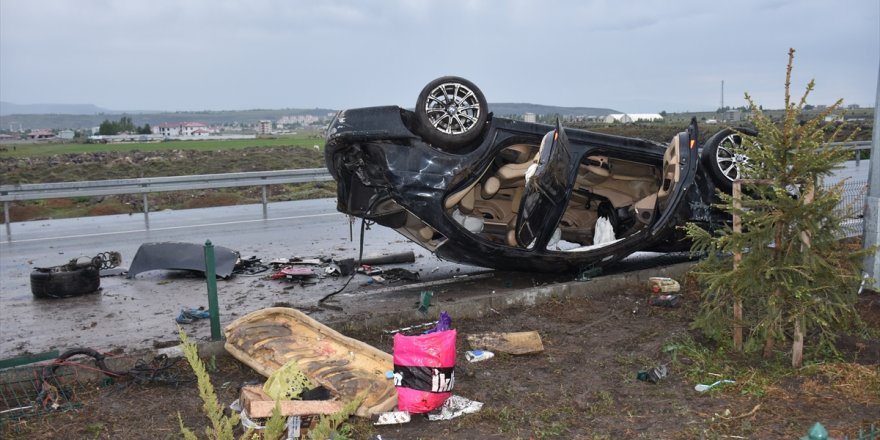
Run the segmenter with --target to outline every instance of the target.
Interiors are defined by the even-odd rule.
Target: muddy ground
[[[550,300],[533,306],[502,310],[480,319],[452,320],[459,333],[455,393],[484,403],[481,412],[446,421],[430,422],[417,415],[406,425],[375,427],[362,419],[352,419],[355,439],[415,439],[533,439],[552,438],[601,439],[693,439],[706,438],[790,439],[803,437],[815,422],[822,422],[834,438],[855,437],[861,427],[880,422],[880,363],[877,341],[857,341],[845,347],[846,363],[828,360],[796,372],[784,367],[765,367],[772,375],[757,373],[758,359],[744,358],[717,363],[707,362],[714,351],[696,352],[685,349],[694,336],[687,328],[698,302],[695,290],[686,292],[682,308],[647,307],[645,286],[633,286],[613,292],[593,292],[582,297]],[[179,438],[178,413],[186,425],[201,435],[206,422],[194,382],[174,386],[125,382],[106,384],[92,382],[75,396],[80,409],[7,422],[3,429],[4,438],[129,439]],[[545,350],[540,354],[517,356],[499,354],[485,362],[468,363],[464,356],[467,334],[489,331],[539,331]],[[264,379],[250,369],[226,356],[207,360],[217,365],[211,377],[223,405],[235,399],[241,384]],[[875,333],[880,327],[880,294],[868,293],[861,298],[860,311]],[[391,353],[392,337],[376,329],[347,334]],[[656,384],[638,381],[637,371],[663,364],[668,365],[668,377]],[[736,379],[738,383],[701,394],[694,390],[695,383],[710,383],[720,378]],[[185,367],[178,371],[181,378],[192,377]]]

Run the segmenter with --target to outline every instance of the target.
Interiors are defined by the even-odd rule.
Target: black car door
[[[543,249],[553,234],[567,206],[571,191],[575,171],[569,149],[569,141],[561,124],[557,121],[556,129],[546,134],[540,146],[538,163],[526,175],[526,182],[516,224],[516,240],[520,246],[532,249]]]

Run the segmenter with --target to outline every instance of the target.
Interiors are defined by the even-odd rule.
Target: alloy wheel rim
[[[748,157],[738,152],[742,144],[742,140],[740,136],[734,134],[730,134],[721,141],[718,146],[716,152],[716,165],[723,176],[732,182],[740,177],[740,167],[748,162]]]
[[[461,135],[471,130],[476,126],[482,111],[476,93],[468,87],[459,83],[451,82],[441,84],[436,87],[428,94],[425,106],[425,112],[431,125],[440,132],[452,135]]]

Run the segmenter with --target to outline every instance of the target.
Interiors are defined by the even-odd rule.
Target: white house
[[[621,123],[630,123],[640,121],[658,121],[663,120],[662,114],[654,113],[630,113],[628,114],[610,114],[604,117],[603,122],[608,123],[618,122]]]
[[[610,114],[604,117],[603,122],[608,123],[612,123],[616,122],[623,123],[629,123],[633,122],[629,115],[625,114]]]
[[[163,123],[154,129],[155,133],[165,137],[188,136],[207,136],[213,133],[215,131],[206,124],[198,122],[179,122],[177,123]]]

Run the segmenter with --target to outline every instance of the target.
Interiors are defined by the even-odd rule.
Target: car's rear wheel
[[[702,163],[718,189],[728,193],[732,192],[732,185],[734,180],[741,178],[742,166],[748,162],[749,158],[742,153],[743,135],[754,136],[756,131],[745,128],[734,129],[726,128],[713,135],[705,144],[701,156]]]
[[[424,139],[438,148],[453,150],[463,147],[479,137],[488,119],[488,108],[485,97],[478,87],[466,79],[453,76],[448,76],[434,79],[424,87],[418,97],[415,109],[420,134]]]

